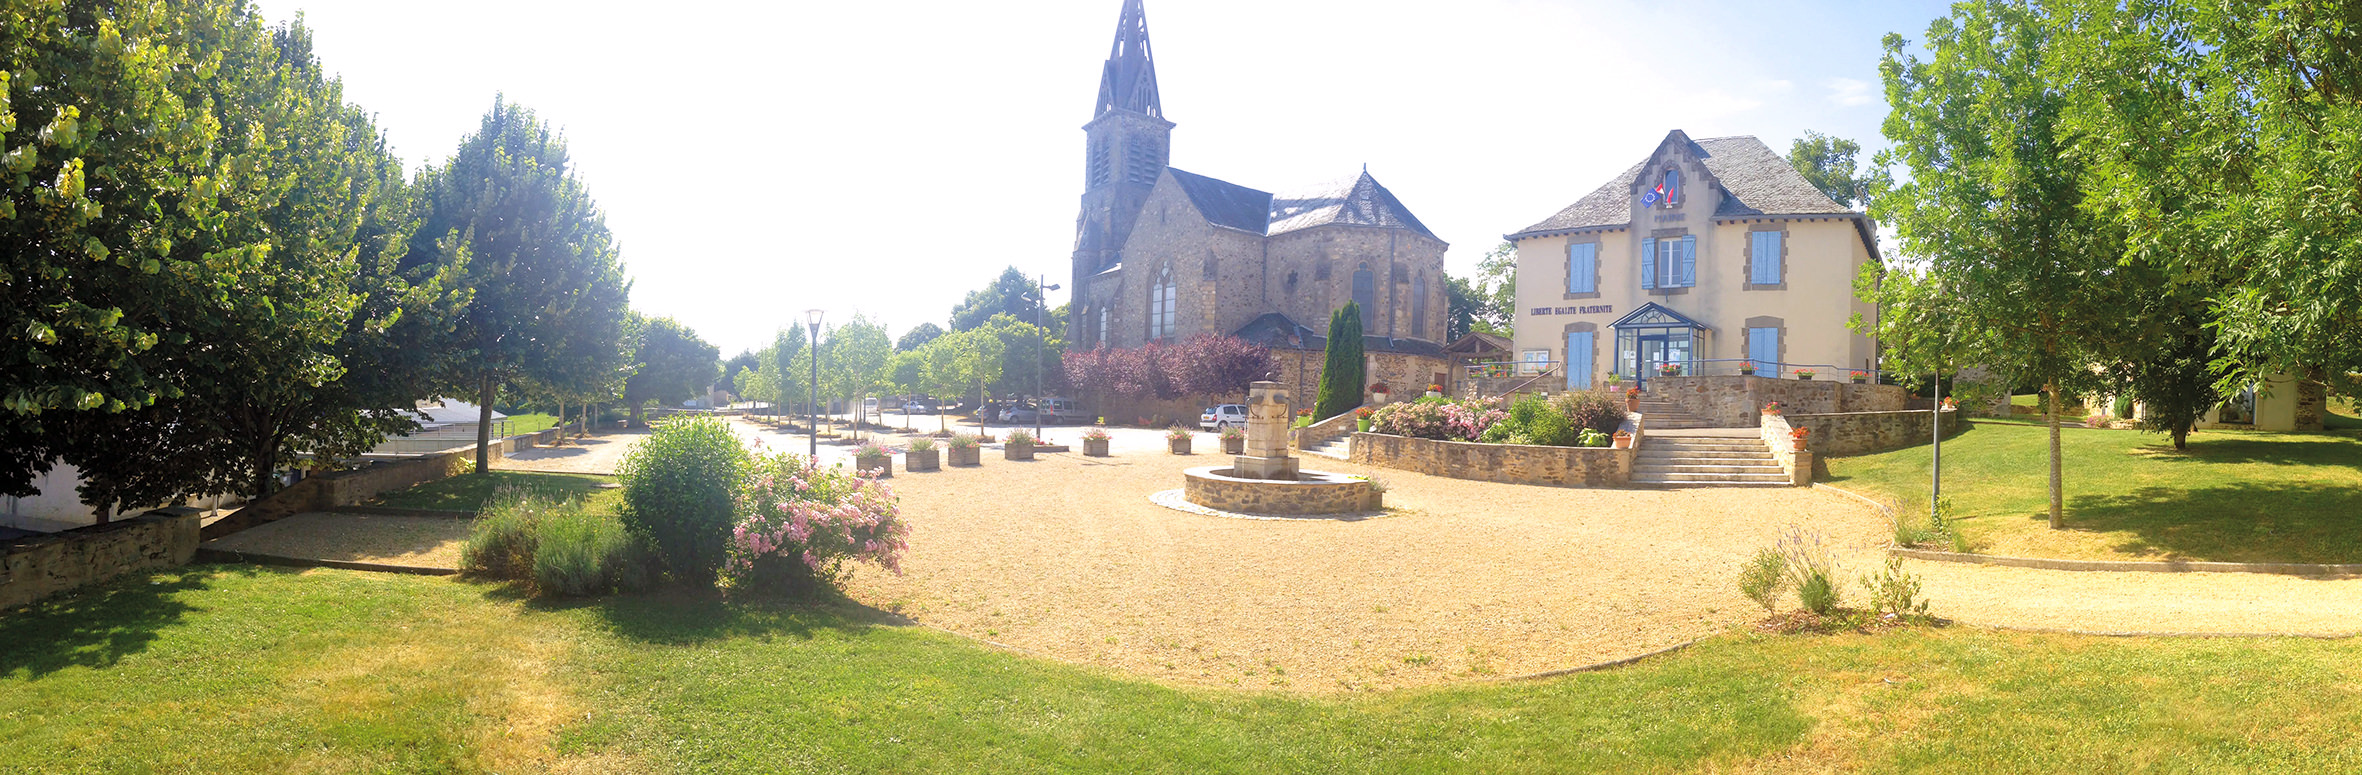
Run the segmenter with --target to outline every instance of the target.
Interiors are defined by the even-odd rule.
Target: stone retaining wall
[[[1341,437],[1352,435],[1358,426],[1357,408],[1333,417],[1319,420],[1302,428],[1292,428],[1290,432],[1292,445],[1299,450],[1320,446]]]
[[[159,509],[130,519],[20,539],[0,545],[0,610],[36,602],[52,595],[140,571],[177,567],[190,561],[199,546],[201,511],[188,508]]]
[[[1719,427],[1754,427],[1764,405],[1777,401],[1789,415],[1903,411],[1909,393],[1900,386],[1849,383],[1839,374],[1836,380],[1819,379],[1811,381],[1735,375],[1709,376],[1654,377],[1649,380],[1649,398],[1673,403]]]
[[[1848,455],[1897,449],[1928,442],[1930,438],[1931,412],[1920,410],[1840,413],[1830,414],[1786,414],[1785,421],[1789,426],[1810,428],[1806,447],[1819,455]],[[1958,410],[1942,411],[1945,437],[1956,434],[1962,428]]]
[[[474,461],[476,447],[472,445],[397,461],[375,463],[355,469],[317,474],[250,504],[204,529],[204,539],[211,540],[257,525],[305,512],[329,510],[365,502],[382,494],[440,480],[465,470]],[[495,440],[489,457],[496,462],[510,453],[557,441],[559,429],[551,428],[540,432]]]
[[[1629,485],[1634,449],[1560,447],[1441,441],[1372,433],[1355,433],[1351,447],[1351,462],[1455,478],[1508,483],[1584,487],[1619,487]]]
[[[1185,471],[1184,499],[1191,503],[1222,511],[1247,514],[1297,515],[1348,514],[1383,510],[1382,496],[1371,482],[1346,480],[1324,481],[1280,481],[1243,479],[1225,475],[1230,466],[1207,466]]]

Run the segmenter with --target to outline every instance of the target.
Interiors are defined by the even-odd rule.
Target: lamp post
[[[1032,366],[1036,374],[1035,413],[1035,423],[1034,436],[1038,444],[1042,433],[1042,414],[1045,408],[1042,368],[1041,362],[1045,347],[1046,332],[1043,328],[1046,309],[1046,292],[1059,290],[1061,286],[1054,284],[1046,284],[1046,276],[1037,275],[1037,294],[1036,325],[1037,329],[1036,356]]]
[[[817,436],[818,432],[817,415],[818,407],[817,384],[819,357],[817,334],[824,316],[824,309],[811,309],[806,311],[810,333],[812,365],[810,388],[808,399],[812,401],[808,418],[809,423],[810,441],[808,452],[813,461],[817,461]]]

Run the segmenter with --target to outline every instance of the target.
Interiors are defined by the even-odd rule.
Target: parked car
[[[901,408],[904,414],[934,414],[940,412],[940,406],[936,399],[925,397],[918,397],[906,401]]]
[[[1241,404],[1225,404],[1207,408],[1200,416],[1200,429],[1210,432],[1217,432],[1223,429],[1234,427],[1243,427],[1247,420],[1247,408]]]

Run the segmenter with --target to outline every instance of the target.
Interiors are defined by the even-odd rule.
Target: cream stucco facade
[[[1754,137],[1720,138],[1693,142],[1676,130],[1643,162],[1543,223],[1508,236],[1517,249],[1515,348],[1521,361],[1543,362],[1567,378],[1568,388],[1596,387],[1614,373],[1626,383],[1644,382],[1665,363],[1679,364],[1688,374],[1733,374],[1745,363],[1758,364],[1759,375],[1793,378],[1796,368],[1813,369],[1818,379],[1844,379],[1848,370],[1872,371],[1877,356],[1874,341],[1848,327],[1850,318],[1875,319],[1876,308],[1856,298],[1853,285],[1865,266],[1878,260],[1868,219],[1828,199]]]

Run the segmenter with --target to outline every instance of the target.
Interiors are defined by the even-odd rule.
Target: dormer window
[[[1678,171],[1672,167],[1663,171],[1662,179],[1642,196],[1644,207],[1654,207],[1661,206],[1670,208],[1678,202],[1680,181]]]

